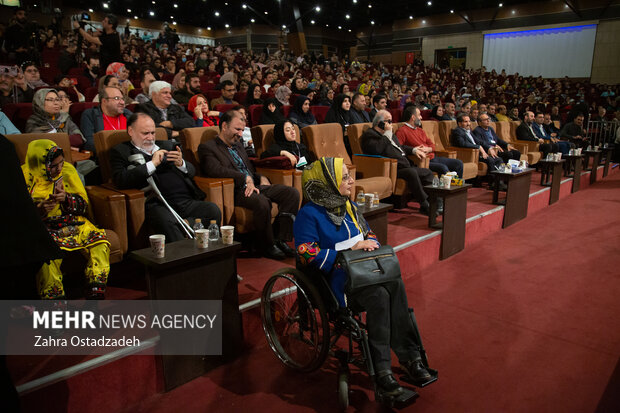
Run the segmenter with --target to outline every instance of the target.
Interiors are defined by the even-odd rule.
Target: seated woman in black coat
[[[266,151],[262,152],[261,159],[278,156],[286,156],[290,161],[293,167],[302,167],[308,162],[309,158],[307,149],[303,143],[298,143],[296,139],[297,138],[295,128],[293,124],[289,119],[276,124],[274,128],[274,141]]]
[[[252,84],[249,88],[247,92],[246,97],[244,104],[245,107],[248,108],[252,105],[263,104],[263,100],[260,98],[262,91],[260,85],[256,84]]]
[[[263,109],[259,123],[260,125],[273,124],[284,121],[285,119],[284,115],[280,112],[280,105],[276,98],[270,98],[265,101],[263,105]]]
[[[306,96],[300,94],[296,100],[294,105],[289,116],[291,121],[298,126],[300,130],[304,127],[317,124],[316,118],[315,118],[310,109],[311,100]]]
[[[341,126],[343,131],[344,143],[350,157],[352,153],[347,134],[347,126],[353,123],[350,112],[351,102],[350,97],[341,93],[334,98],[334,102],[325,117],[324,123],[339,123]]]

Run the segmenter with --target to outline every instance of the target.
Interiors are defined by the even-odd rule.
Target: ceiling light
[[[514,10],[513,9],[511,13],[514,14],[517,12]]]
[[[321,11],[321,7],[320,6],[316,6],[315,9],[316,12],[320,12]]]
[[[286,29],[286,25],[282,25],[282,29]]]
[[[153,0],[152,3],[152,4],[156,4],[155,0]]]
[[[255,20],[253,17],[250,21],[251,21],[252,24],[253,22],[254,24]]]
[[[214,14],[216,17],[219,17],[220,15],[219,11],[215,11]]]
[[[210,32],[211,28],[210,25],[209,27],[208,25],[207,30],[209,30]]]
[[[370,4],[369,3],[368,8],[372,8],[372,5]]]
[[[350,19],[350,15],[348,14],[346,14],[345,17],[346,19]]]
[[[311,24],[315,24],[315,21],[313,20],[310,21]]]
[[[152,11],[149,12],[150,16],[154,16],[156,14]]]
[[[324,25],[327,27],[329,27],[329,24]]]
[[[225,28],[229,28],[230,27],[229,24],[225,24]]]
[[[422,23],[425,24],[426,24],[426,20],[422,20]]]
[[[266,15],[268,15],[268,12],[266,11],[263,13]]]
[[[499,8],[503,7],[503,3],[499,3],[498,7],[501,7]]]
[[[132,10],[131,9],[127,9],[127,12],[130,13],[131,13]]]
[[[102,5],[104,9],[107,9],[109,7],[108,3],[103,3]]]
[[[174,16],[170,16],[170,19],[174,19]]]
[[[450,13],[453,14],[454,12],[453,8],[452,10],[451,8]]]
[[[95,11],[91,8],[90,7],[89,12],[93,13]]]
[[[178,4],[175,3],[173,6],[174,8],[178,8]]]
[[[353,30],[349,29],[348,28],[348,32],[351,32]]]
[[[175,21],[172,22],[173,25],[177,25],[177,22]]]
[[[247,5],[246,4],[242,4],[242,8],[245,9],[247,8]]]
[[[374,20],[371,20],[370,24],[373,25],[375,24]]]
[[[137,20],[138,18],[138,16],[133,16],[135,17],[133,18]]]
[[[342,26],[337,26],[339,27],[337,28],[341,30],[342,28]]]
[[[353,3],[356,4],[357,2],[357,0],[353,0]]]
[[[432,1],[428,1],[427,4],[428,6],[432,6]]]
[[[413,16],[410,15],[409,18],[411,21],[413,18]]]

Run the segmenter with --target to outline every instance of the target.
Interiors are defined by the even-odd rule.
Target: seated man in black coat
[[[485,150],[490,157],[495,158],[499,156],[504,162],[508,162],[511,159],[519,161],[522,154],[515,148],[506,142],[497,135],[494,129],[490,126],[491,120],[489,114],[485,113],[478,116],[478,122],[479,126],[473,131],[474,140],[478,144]]]
[[[451,145],[457,147],[477,149],[479,150],[479,161],[486,163],[488,172],[487,176],[490,180],[491,178],[490,172],[497,170],[497,167],[502,163],[502,159],[498,157],[490,157],[483,147],[476,142],[470,129],[471,125],[470,118],[467,114],[460,114],[457,118],[457,127],[452,130],[450,140]]]
[[[432,184],[433,178],[433,174],[430,169],[416,167],[406,155],[414,155],[414,148],[410,146],[401,146],[397,138],[392,132],[392,115],[386,110],[379,110],[373,119],[372,128],[367,129],[360,138],[362,150],[365,154],[374,155],[379,155],[397,160],[397,177],[406,181],[414,199],[420,204],[420,213],[427,215],[429,214],[429,209],[428,196],[422,186]]]
[[[240,141],[245,127],[245,119],[240,111],[231,110],[222,115],[219,126],[220,130],[218,137],[200,145],[198,149],[201,169],[204,175],[215,178],[232,178],[235,184],[234,193],[235,206],[240,206],[252,210],[254,227],[258,236],[257,243],[265,256],[274,259],[284,259],[286,255],[294,257],[296,252],[285,243],[292,234],[287,234],[284,223],[297,213],[299,207],[300,195],[296,189],[289,186],[277,184],[272,185],[267,178],[257,173]],[[280,214],[276,219],[273,228],[271,222],[271,205],[273,201],[278,205]],[[280,231],[274,234],[276,225]]]
[[[132,140],[116,145],[110,152],[110,160],[113,182],[121,189],[141,189],[148,186],[147,178],[152,177],[164,198],[179,215],[191,222],[197,217],[207,224],[214,219],[219,225],[222,213],[215,204],[203,201],[206,195],[198,188],[192,178],[195,174],[194,166],[184,160],[179,145],[174,141],[155,141],[155,122],[145,113],[134,113],[127,121],[127,130]],[[153,233],[166,234],[166,242],[174,242],[184,238],[184,231],[167,207],[153,194],[148,194],[145,209],[145,218]],[[143,154],[145,163],[139,164],[130,161],[129,157],[136,154]]]
[[[135,111],[148,114],[153,120],[158,127],[162,127],[166,129],[169,139],[180,136],[178,131],[182,129],[195,127],[195,122],[191,116],[181,106],[171,103],[172,97],[170,84],[163,81],[154,81],[149,88],[149,93],[151,100],[143,104],[138,105]]]
[[[557,145],[553,144],[545,143],[544,139],[537,137],[533,129],[533,125],[535,118],[534,113],[530,111],[526,111],[524,115],[524,119],[523,120],[516,130],[516,138],[519,140],[534,141],[539,143],[539,149],[542,154],[543,158],[546,157],[547,153],[554,152],[558,152]]]

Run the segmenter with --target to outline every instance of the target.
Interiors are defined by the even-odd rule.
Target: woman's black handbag
[[[346,293],[352,294],[363,288],[372,285],[380,284],[401,278],[401,272],[399,262],[392,247],[386,245],[372,251],[358,250],[349,250],[340,252],[337,261],[341,268],[345,270],[348,275],[346,286]]]

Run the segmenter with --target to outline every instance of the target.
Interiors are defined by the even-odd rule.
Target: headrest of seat
[[[7,139],[13,143],[19,160],[21,165],[24,163],[29,143],[35,140],[44,139],[48,139],[54,141],[59,147],[63,149],[65,161],[72,163],[72,154],[69,136],[67,133],[29,133],[25,134],[21,134],[5,135]]]

